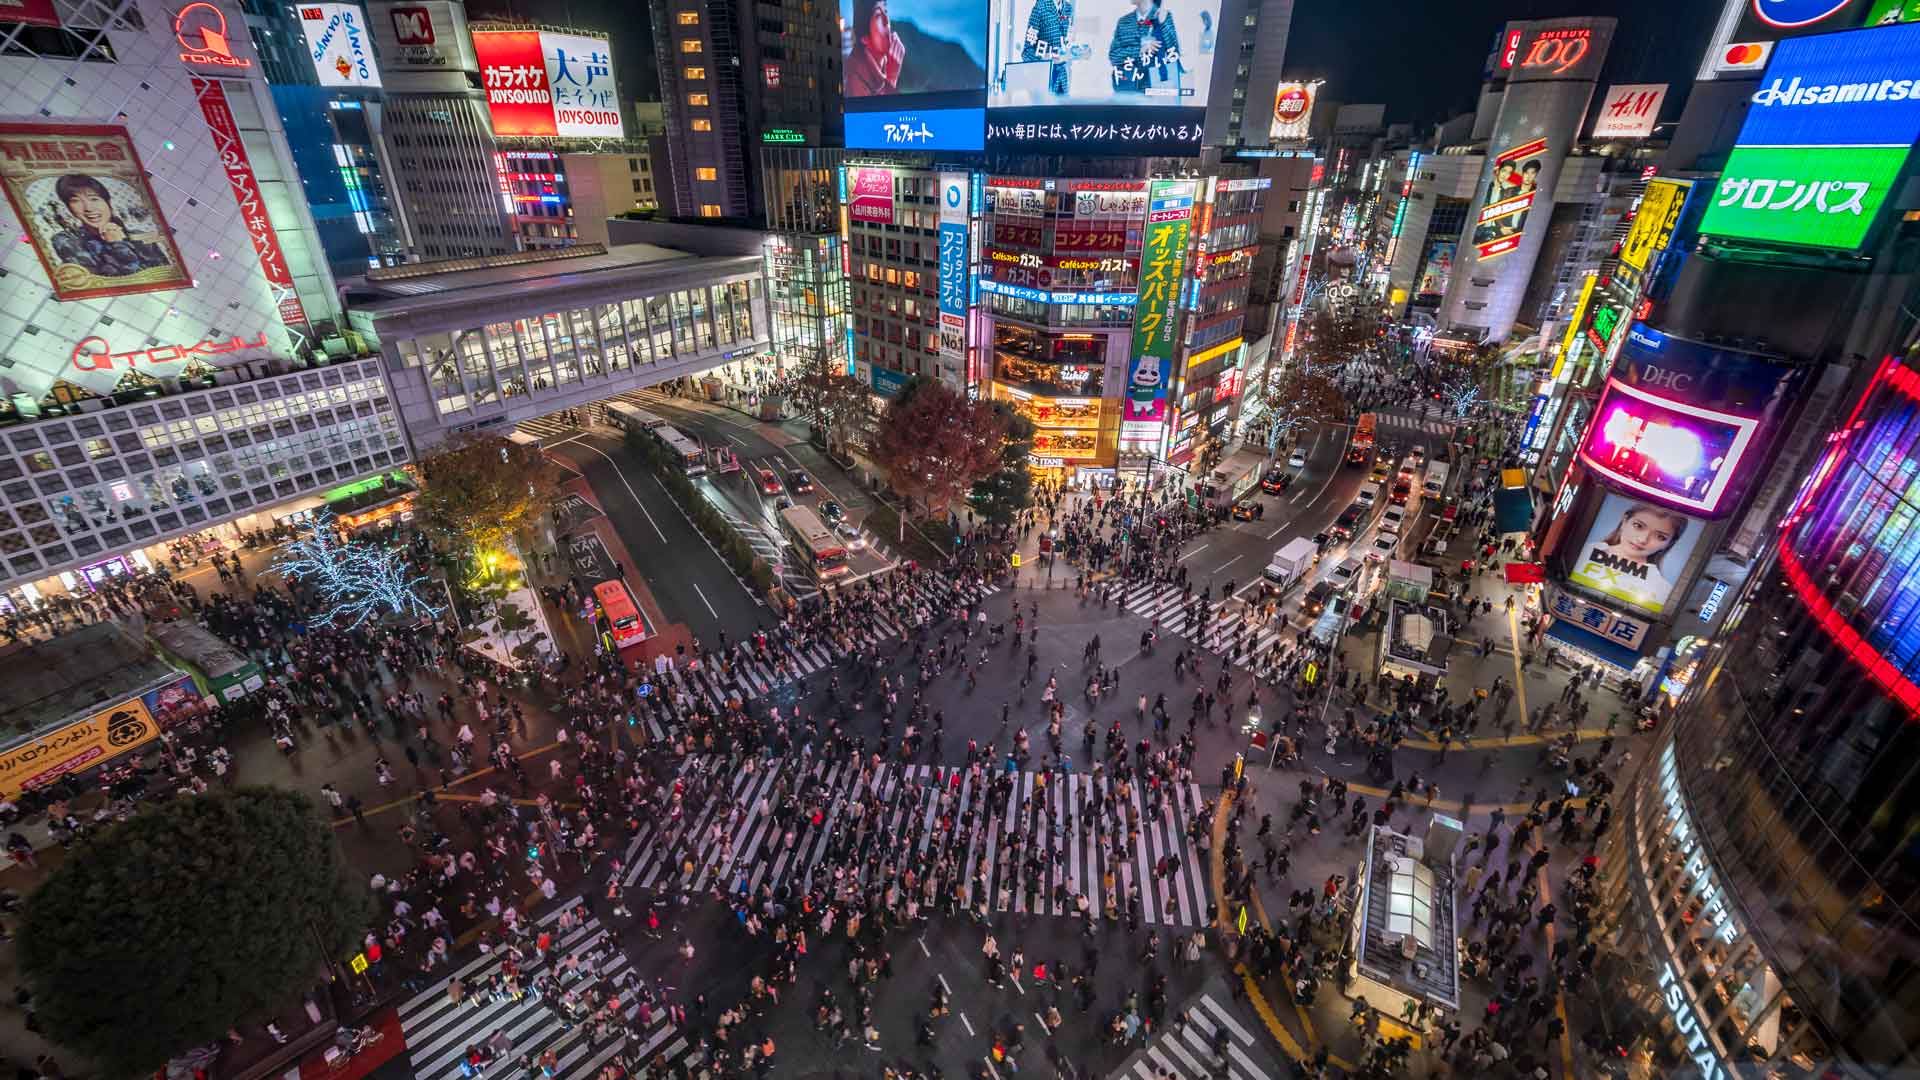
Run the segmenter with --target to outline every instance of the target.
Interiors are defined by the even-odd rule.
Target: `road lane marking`
[[[597,447],[583,442],[579,446],[598,455],[612,467],[631,497],[655,530],[661,542],[666,544],[666,537],[658,524],[637,494],[621,467],[608,455]]]
[[[690,582],[713,617],[718,618],[717,612],[700,587],[696,582]]]
[[[1205,550],[1211,545],[1209,544],[1203,544],[1198,547],[1180,556],[1178,561],[1184,561]]]

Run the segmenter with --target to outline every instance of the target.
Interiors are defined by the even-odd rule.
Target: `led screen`
[[[1662,614],[1702,534],[1702,524],[1672,509],[1615,493],[1607,493],[1580,549],[1575,554],[1568,580],[1584,588],[1652,614]]]
[[[1703,513],[1711,513],[1720,505],[1759,422],[1661,399],[1615,381],[1610,381],[1586,434],[1581,456],[1591,467],[1640,494]]]
[[[1519,247],[1539,186],[1539,178],[1548,158],[1549,144],[1546,138],[1536,138],[1508,148],[1496,157],[1484,201],[1474,227],[1472,238],[1479,256],[1485,260]]]
[[[984,144],[987,12],[981,3],[957,4],[925,0],[840,0],[846,145],[850,148],[982,150]]]
[[[988,75],[988,139],[996,149],[1128,154],[1187,154],[1199,151],[1211,79],[1220,0],[1136,0],[1131,4],[1090,5],[1081,0],[991,0],[991,59]]]

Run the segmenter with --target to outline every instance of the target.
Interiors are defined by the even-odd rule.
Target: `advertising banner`
[[[1620,261],[1635,271],[1646,272],[1654,255],[1668,246],[1692,186],[1693,181],[1659,178],[1648,182],[1619,254]]]
[[[375,4],[372,22],[380,64],[390,72],[397,70],[453,72],[478,71],[477,60],[471,50],[471,36],[467,31],[463,6],[447,0],[422,0],[385,7]]]
[[[1165,421],[1177,304],[1184,277],[1184,265],[1194,201],[1195,183],[1191,181],[1155,181],[1150,185],[1148,222],[1143,245],[1132,339],[1132,363],[1129,376],[1124,420],[1137,423]]]
[[[1611,379],[1602,395],[1580,451],[1582,459],[1599,472],[1645,496],[1703,513],[1711,513],[1719,507],[1752,441],[1758,421],[1658,397]]]
[[[558,135],[554,120],[553,103],[539,31],[476,31],[472,36],[495,136],[502,137],[549,136]]]
[[[949,4],[931,0],[839,0],[843,48],[843,94],[846,143],[848,148],[885,149],[982,150],[984,146],[988,12],[985,3]]]
[[[1701,234],[1797,246],[1855,251],[1864,243],[1920,131],[1920,79],[1915,79],[1911,59],[1920,53],[1920,23],[1906,23],[1865,32],[1783,40],[1776,47],[1700,225]]]
[[[1780,410],[1803,370],[1774,356],[1713,346],[1662,333],[1642,323],[1632,324],[1611,375],[1613,380],[1654,395],[1737,416],[1762,419]]]
[[[192,287],[192,278],[182,260],[125,126],[49,123],[0,123],[0,183],[60,302]]]
[[[1707,49],[1698,78],[1705,80],[1756,72],[1765,66],[1776,42],[1786,39],[1837,32],[1871,24],[1873,9],[1889,0],[1725,0],[1718,31]]]
[[[1067,0],[997,0],[993,3],[987,103],[989,145],[1008,150],[1128,154],[1191,154],[1199,151],[1209,94],[1220,9],[1219,0],[1197,0],[1191,3],[1099,7]]]
[[[375,61],[370,33],[361,9],[356,4],[340,3],[300,4],[297,8],[308,53],[320,85],[331,87],[379,88],[381,84],[378,67]]]
[[[1573,557],[1570,582],[1653,615],[1663,614],[1677,579],[1692,555],[1703,530],[1700,523],[1672,509],[1635,500],[1619,493],[1607,493],[1582,545]]]
[[[1519,245],[1538,191],[1539,179],[1550,149],[1547,138],[1535,138],[1503,150],[1494,160],[1492,173],[1471,238],[1481,259],[1491,258],[1516,249]]]
[[[274,292],[282,321],[289,326],[304,325],[307,320],[276,232],[268,214],[234,116],[220,81],[194,76],[192,82],[234,196],[253,245],[263,275]]]
[[[21,23],[38,26],[57,27],[62,24],[51,0],[0,0],[0,22]]]
[[[1293,82],[1283,81],[1277,85],[1269,137],[1271,142],[1298,141],[1309,137],[1314,102],[1322,82]]]
[[[1620,615],[1603,606],[1594,604],[1562,590],[1554,590],[1548,608],[1556,618],[1602,636],[1617,644],[1639,650],[1650,628],[1646,622]]]
[[[957,367],[964,364],[969,262],[969,186],[967,173],[940,173],[939,186],[941,203],[938,234],[939,278],[940,349],[942,357]]]
[[[856,168],[849,168],[850,196],[849,208],[851,221],[885,225],[894,224],[894,180],[892,171],[884,168]]]
[[[1444,295],[1451,276],[1457,244],[1452,241],[1438,241],[1431,244],[1415,289],[1416,297],[1438,297]]]
[[[560,137],[623,139],[624,121],[613,72],[609,39],[603,36],[542,31],[540,35],[544,66],[553,102],[554,127]]]
[[[134,698],[0,753],[0,798],[15,799],[23,792],[49,784],[68,773],[90,768],[157,738],[160,729],[141,700]]]
[[[1623,84],[1609,87],[1602,97],[1592,135],[1596,139],[1635,139],[1649,136],[1658,120],[1669,85],[1664,84]]]

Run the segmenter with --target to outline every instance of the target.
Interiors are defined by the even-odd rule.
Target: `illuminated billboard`
[[[952,4],[931,0],[841,0],[839,8],[843,49],[843,90],[845,143],[848,148],[924,150],[981,150],[984,146],[988,17],[984,3]]]
[[[1179,155],[1199,152],[1208,101],[1220,9],[1219,0],[1174,4],[1159,0],[1134,0],[1133,5],[1093,6],[1071,0],[993,0],[988,79],[988,143],[996,150],[1015,151]]]
[[[1133,431],[1123,430],[1123,437],[1136,439],[1156,434],[1139,426],[1163,424],[1166,418],[1178,299],[1185,279],[1184,267],[1196,191],[1194,181],[1152,181],[1149,190],[1148,220],[1143,245],[1132,338],[1132,358],[1123,420]]]
[[[1645,273],[1653,257],[1670,243],[1692,185],[1692,181],[1658,178],[1648,182],[1619,254],[1620,261],[1631,269]]]
[[[378,88],[382,85],[365,16],[357,5],[344,3],[298,4],[297,9],[308,54],[320,85],[330,87]]]
[[[0,123],[0,185],[19,220],[25,225],[24,241],[33,247],[57,300],[68,301],[192,287],[193,283],[125,127],[113,125]]]
[[[1611,380],[1600,400],[1581,449],[1581,457],[1596,471],[1644,496],[1704,513],[1712,513],[1720,504],[1754,436],[1758,421],[1663,399]]]
[[[1416,297],[1437,299],[1445,293],[1452,272],[1457,244],[1451,240],[1431,243],[1414,291]]]
[[[621,107],[612,71],[611,51],[607,37],[552,31],[516,30],[474,30],[471,35],[495,135],[502,137],[624,138]]]
[[[1540,175],[1547,160],[1550,145],[1546,138],[1535,138],[1503,150],[1495,159],[1480,211],[1475,221],[1472,237],[1478,256],[1482,259],[1492,258],[1518,248],[1538,192]]]
[[[1321,81],[1305,82],[1283,81],[1277,85],[1269,138],[1273,142],[1298,141],[1308,138],[1314,103],[1322,85]]]
[[[1640,501],[1615,493],[1606,493],[1581,547],[1575,552],[1568,578],[1574,584],[1655,615],[1663,613],[1703,531],[1700,523],[1672,509]]]
[[[1835,32],[1870,24],[1875,11],[1892,0],[1726,0],[1718,28],[1706,52],[1697,78],[1704,80],[1747,75],[1760,71],[1766,64],[1777,42],[1787,39]]]
[[[895,224],[894,207],[894,178],[891,170],[886,168],[848,167],[849,195],[848,206],[850,221],[869,224],[890,225]]]
[[[1913,58],[1920,53],[1920,22],[1865,31],[1785,40],[1776,46],[1701,223],[1700,233],[1713,236],[1811,248],[1856,250],[1864,244],[1920,133],[1920,80],[1914,77]]]
[[[1610,86],[1605,92],[1597,109],[1597,118],[1592,133],[1594,139],[1635,139],[1650,136],[1656,124],[1669,86],[1664,84],[1625,84]]]

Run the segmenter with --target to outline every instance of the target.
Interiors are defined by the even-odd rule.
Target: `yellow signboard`
[[[369,964],[366,954],[363,952],[355,955],[350,961],[350,969],[355,974],[363,974],[367,971]]]
[[[90,768],[158,737],[159,727],[139,698],[131,699],[96,713],[91,716],[0,753],[0,796],[11,800],[27,789],[43,786],[68,773]]]
[[[1247,906],[1243,904],[1240,907],[1236,919],[1236,930],[1243,935],[1245,934],[1248,926],[1248,913]]]
[[[1022,565],[1022,556],[1016,552],[1011,555],[1011,567],[1017,569]]]
[[[1654,253],[1664,249],[1670,242],[1692,181],[1661,178],[1649,181],[1620,252],[1620,262],[1637,271],[1645,272]]]
[[[1189,368],[1196,366],[1240,347],[1244,342],[1244,337],[1237,337],[1219,345],[1211,347],[1190,356],[1187,363]]]
[[[1579,332],[1597,280],[1596,272],[1587,272],[1581,293],[1549,377],[1558,381],[1564,368],[1572,360],[1573,352],[1580,340]]]

